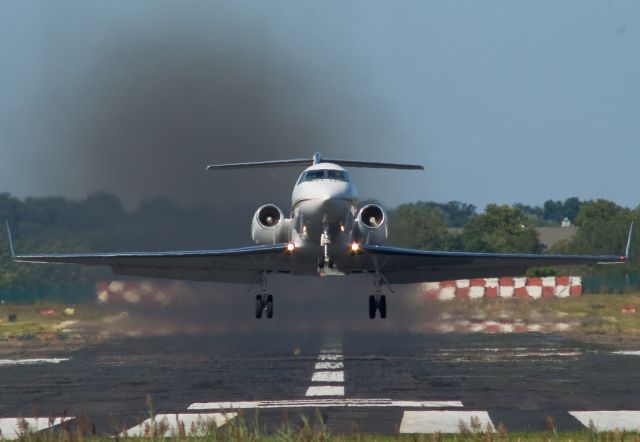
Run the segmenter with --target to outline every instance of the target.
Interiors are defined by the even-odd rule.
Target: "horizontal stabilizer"
[[[309,166],[313,164],[327,163],[331,163],[346,167],[375,168],[394,169],[417,170],[424,170],[423,165],[393,163],[361,161],[337,159],[323,159],[320,154],[316,153],[311,159],[296,159],[253,162],[218,164],[207,165],[207,170],[234,169],[266,168],[277,167],[300,166]]]

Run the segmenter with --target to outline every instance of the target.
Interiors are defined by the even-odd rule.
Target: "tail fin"
[[[6,226],[7,238],[8,239],[9,251],[12,258],[16,257],[15,256],[15,252],[12,237],[8,220],[5,221]]]
[[[628,235],[626,247],[625,252],[625,261],[628,261],[630,256],[630,252],[632,236],[634,222],[633,224],[633,220],[630,225]]]
[[[275,167],[300,166],[307,166],[324,162],[328,163],[332,163],[347,167],[379,168],[392,169],[419,170],[425,170],[422,165],[362,161],[333,159],[323,159],[320,153],[315,153],[312,159],[297,159],[239,163],[217,164],[208,165],[206,170],[229,169],[264,168]]]

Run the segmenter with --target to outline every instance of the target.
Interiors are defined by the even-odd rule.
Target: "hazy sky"
[[[216,177],[208,176],[203,167],[213,161],[246,161],[311,156],[314,151],[345,158],[422,163],[426,172],[354,171],[362,195],[390,205],[417,200],[460,200],[482,207],[488,202],[540,204],[548,198],[607,198],[633,208],[640,203],[640,1],[623,1],[474,1],[158,1],[87,2],[83,1],[3,1],[0,14],[0,191],[20,196],[53,194],[80,197],[101,188],[117,193],[130,205],[155,196],[168,196],[187,204],[222,201],[251,193],[248,203],[287,200],[298,171]]]

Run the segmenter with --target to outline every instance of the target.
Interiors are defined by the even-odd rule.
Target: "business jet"
[[[420,165],[324,159],[317,152],[312,158],[258,162],[208,165],[206,169],[214,171],[238,169],[306,166],[293,188],[291,210],[288,217],[275,204],[265,204],[257,209],[251,222],[251,237],[257,245],[228,249],[181,251],[68,254],[15,254],[8,223],[7,230],[11,255],[17,262],[78,264],[92,266],[109,266],[115,274],[123,275],[234,283],[254,284],[260,286],[255,302],[255,317],[261,318],[264,312],[269,319],[273,316],[273,295],[267,292],[268,277],[275,274],[332,276],[371,275],[374,289],[368,300],[369,318],[387,317],[387,301],[383,291],[393,292],[392,285],[458,279],[523,275],[530,267],[626,262],[629,255],[630,231],[625,255],[565,255],[484,253],[416,250],[382,245],[388,237],[388,221],[386,211],[378,204],[358,205],[356,187],[346,167],[423,170]]]

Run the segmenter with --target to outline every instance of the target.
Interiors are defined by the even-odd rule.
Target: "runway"
[[[629,430],[640,430],[640,357],[638,351],[616,352],[601,347],[588,345],[556,335],[532,333],[515,335],[370,333],[283,333],[258,331],[250,333],[124,339],[49,358],[17,358],[0,360],[0,430],[7,439],[15,436],[16,418],[46,418],[27,422],[41,430],[66,420],[69,426],[89,418],[99,434],[139,433],[149,415],[146,397],[151,397],[153,411],[171,427],[176,418],[188,424],[202,418],[217,426],[226,425],[240,413],[252,420],[258,411],[259,422],[267,427],[280,426],[285,415],[293,422],[301,414],[316,420],[319,414],[332,433],[364,432],[385,434],[460,431],[460,421],[469,424],[472,417],[483,426],[504,424],[509,431],[545,431],[549,415],[560,431],[584,429],[590,421],[603,430],[615,424]]]

